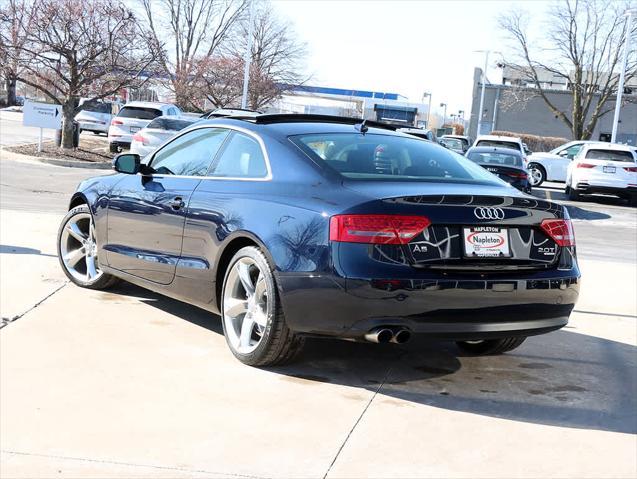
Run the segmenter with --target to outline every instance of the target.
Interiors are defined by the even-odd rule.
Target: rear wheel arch
[[[234,255],[241,249],[247,246],[254,246],[259,248],[265,256],[273,271],[276,271],[276,264],[268,250],[261,240],[254,235],[248,232],[235,232],[231,237],[226,239],[225,245],[220,253],[216,262],[215,279],[215,304],[220,311],[221,303],[221,297],[224,279],[226,271]]]

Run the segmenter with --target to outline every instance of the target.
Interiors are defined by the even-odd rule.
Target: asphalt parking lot
[[[482,358],[464,357],[452,344],[419,338],[403,346],[363,344],[314,339],[296,363],[286,367],[259,369],[242,366],[227,349],[218,316],[124,283],[109,293],[83,290],[67,283],[57,263],[54,238],[69,195],[81,178],[109,172],[67,168],[1,158],[0,163],[0,307],[4,326],[0,331],[0,477],[592,477],[633,477],[637,476],[637,210],[617,200],[600,199],[567,204],[574,220],[583,277],[582,294],[568,328],[528,340],[521,348],[500,357]],[[535,194],[558,201],[565,201],[560,184],[547,184]]]

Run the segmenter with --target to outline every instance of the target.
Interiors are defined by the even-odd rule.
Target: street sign
[[[62,120],[62,106],[53,104],[39,103],[28,101],[23,105],[23,125],[28,126],[51,129],[60,129]]]

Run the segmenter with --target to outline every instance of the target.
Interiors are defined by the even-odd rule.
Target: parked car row
[[[455,135],[445,135],[438,141],[445,147],[457,153],[464,155],[522,191],[530,193],[532,188],[539,186],[546,181],[566,182],[565,192],[571,200],[579,200],[582,195],[595,194],[605,194],[627,199],[633,205],[637,203],[637,149],[633,146],[594,141],[572,141],[558,147],[547,153],[532,153],[520,138],[504,136],[482,135],[475,140],[472,147],[467,149],[465,143],[460,143],[463,137]]]
[[[521,139],[516,137],[489,135],[480,135],[472,142],[470,137],[462,135],[444,135],[437,139],[432,130],[416,128],[397,128],[401,132],[411,136],[438,143],[453,152],[465,156],[523,192],[530,193],[533,187],[539,186],[546,181],[566,182],[565,190],[571,200],[578,200],[582,195],[599,193],[610,194],[629,199],[633,204],[637,196],[637,154],[634,147],[591,141],[575,141],[567,143],[547,153],[532,153]],[[126,148],[143,157],[150,154],[180,131],[201,120],[227,117],[250,118],[258,116],[261,112],[244,109],[218,109],[209,111],[200,116],[185,116],[177,106],[166,103],[144,102],[130,102],[122,107],[110,102],[86,101],[81,103],[76,119],[81,129],[98,133],[108,132],[110,152],[118,152]]]

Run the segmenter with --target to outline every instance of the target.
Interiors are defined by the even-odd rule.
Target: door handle
[[[168,202],[173,210],[178,210],[182,209],[185,205],[185,203],[181,197],[177,197],[172,200],[172,201]]]

